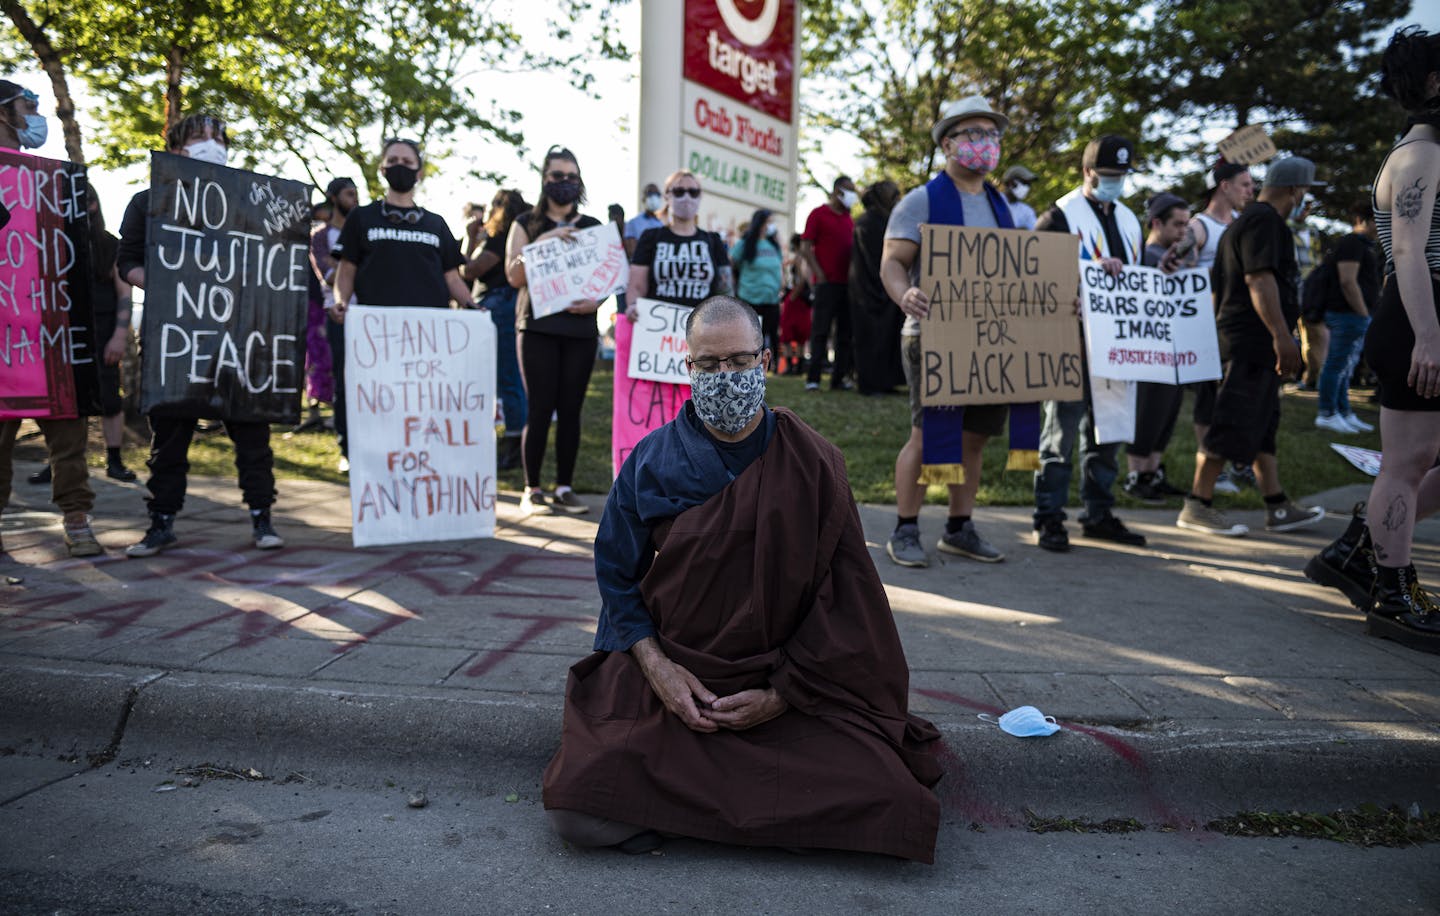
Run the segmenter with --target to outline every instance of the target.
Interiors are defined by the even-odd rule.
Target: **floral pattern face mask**
[[[766,389],[763,362],[748,369],[711,372],[701,372],[692,367],[690,373],[693,403],[700,419],[709,426],[728,435],[733,435],[745,428],[763,407]]]

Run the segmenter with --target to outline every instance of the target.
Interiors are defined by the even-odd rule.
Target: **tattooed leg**
[[[1411,561],[1411,543],[1417,518],[1434,513],[1440,506],[1440,472],[1434,468],[1436,455],[1440,453],[1440,413],[1381,409],[1382,467],[1372,490],[1369,505],[1369,527],[1377,558],[1383,565],[1394,567],[1405,566]]]

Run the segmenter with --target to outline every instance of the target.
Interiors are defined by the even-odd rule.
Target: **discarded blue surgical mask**
[[[1003,730],[1012,735],[1019,737],[1042,737],[1051,735],[1061,729],[1054,717],[1046,716],[1034,706],[1022,706],[1004,714],[997,719],[990,714],[979,714],[978,718],[989,723],[996,724]]]

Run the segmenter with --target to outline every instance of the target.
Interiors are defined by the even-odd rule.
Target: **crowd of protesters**
[[[945,104],[930,134],[945,163],[930,183],[906,191],[882,179],[864,188],[839,175],[796,236],[782,237],[782,216],[762,208],[730,233],[705,229],[703,187],[698,176],[683,169],[642,188],[640,215],[626,221],[619,205],[609,208],[631,265],[617,317],[633,320],[640,297],[691,307],[717,294],[733,294],[759,315],[769,371],[803,376],[806,391],[849,391],[880,397],[908,387],[911,432],[896,458],[897,522],[885,550],[896,564],[917,568],[930,562],[919,529],[926,419],[919,395],[921,337],[930,302],[917,282],[923,223],[1076,235],[1078,256],[1116,274],[1129,265],[1209,270],[1223,376],[1188,387],[1145,383],[1126,393],[1086,373],[1082,398],[1042,404],[1034,488],[1034,537],[1043,550],[1069,550],[1066,507],[1078,451],[1081,535],[1141,549],[1146,540],[1114,515],[1116,485],[1145,504],[1181,499],[1178,527],[1231,538],[1249,533],[1217,504],[1216,497],[1253,484],[1264,501],[1266,530],[1291,531],[1320,522],[1324,510],[1295,504],[1282,485],[1278,435],[1283,386],[1318,393],[1315,427],[1343,436],[1373,429],[1350,404],[1352,382],[1376,382],[1385,459],[1371,499],[1378,525],[1359,506],[1349,531],[1310,562],[1310,577],[1343,590],[1369,611],[1376,632],[1432,650],[1440,636],[1440,611],[1416,580],[1409,549],[1415,523],[1440,505],[1440,320],[1440,206],[1440,38],[1412,29],[1397,33],[1384,56],[1383,88],[1412,113],[1370,196],[1348,210],[1351,232],[1325,241],[1306,217],[1325,166],[1294,155],[1269,162],[1262,174],[1224,159],[1208,164],[1202,199],[1156,190],[1138,214],[1125,205],[1128,183],[1145,156],[1130,138],[1109,134],[1092,138],[1080,159],[1081,184],[1052,202],[1028,197],[1039,176],[1015,163],[994,183],[1011,121],[980,95]],[[597,300],[576,301],[558,314],[534,316],[526,283],[525,245],[594,227],[580,163],[568,148],[553,146],[539,163],[540,184],[532,205],[520,189],[499,189],[487,206],[468,204],[461,236],[416,198],[428,164],[419,142],[390,138],[378,152],[384,196],[362,205],[355,181],[340,175],[327,183],[313,230],[307,395],[332,404],[343,472],[348,466],[343,347],[345,313],[351,304],[485,309],[498,329],[497,392],[504,420],[496,457],[499,469],[523,468],[525,514],[588,511],[573,489],[585,399],[602,338]],[[118,369],[129,343],[130,288],[144,288],[148,190],[134,195],[117,238],[108,234],[92,190],[90,212],[108,476],[135,480],[121,459],[122,417]],[[149,557],[177,543],[196,418],[153,414],[146,501],[150,528],[126,553]],[[969,406],[958,429],[962,469],[949,483],[949,518],[936,549],[983,562],[1004,561],[973,519],[984,443],[1015,422],[1008,405]],[[93,502],[83,465],[85,422],[41,420],[51,462],[30,481],[51,484],[72,556],[100,553],[87,516]],[[226,420],[239,486],[250,510],[257,549],[283,547],[269,513],[276,496],[269,424]],[[224,165],[231,145],[224,123],[196,114],[171,126],[166,137],[169,152]],[[33,147],[37,99],[13,83],[0,80],[0,147]],[[1163,462],[1189,390],[1198,453],[1192,481],[1174,480]],[[1135,427],[1127,440],[1100,442],[1096,405],[1132,395]],[[0,426],[0,495],[7,501],[16,420]],[[540,476],[554,425],[555,480],[548,490]]]

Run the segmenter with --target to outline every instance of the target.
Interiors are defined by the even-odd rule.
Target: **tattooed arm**
[[[1440,320],[1437,320],[1431,274],[1426,262],[1425,251],[1436,201],[1436,189],[1440,182],[1440,144],[1432,142],[1408,143],[1394,151],[1384,168],[1376,189],[1378,201],[1391,204],[1392,224],[1392,250],[1398,289],[1416,338],[1411,360],[1408,382],[1422,398],[1440,396]]]

